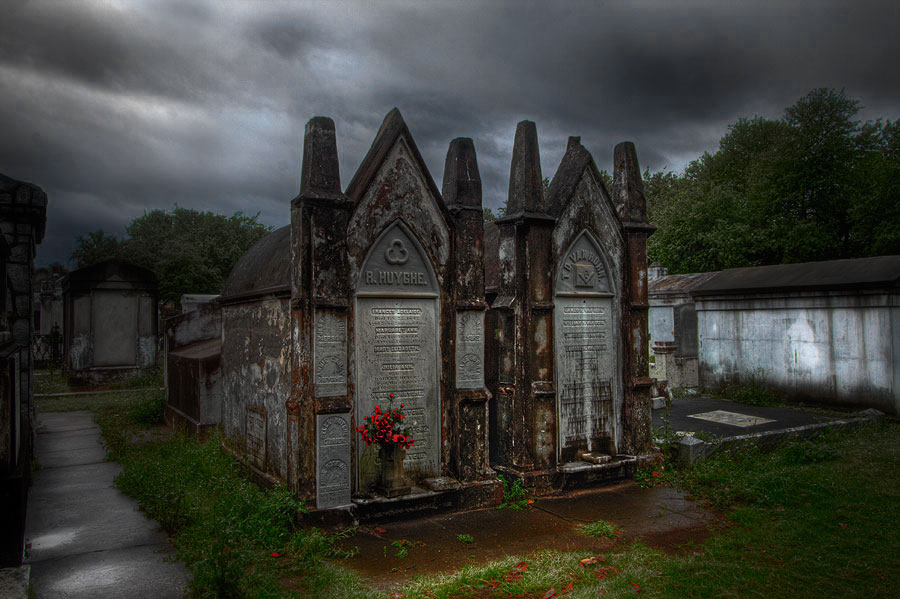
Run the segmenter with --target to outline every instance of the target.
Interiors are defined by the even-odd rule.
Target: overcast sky
[[[289,200],[297,194],[303,126],[313,115],[335,119],[343,187],[348,184],[388,110],[399,107],[439,187],[446,150],[454,136],[474,138],[487,207],[497,208],[505,199],[515,124],[524,118],[537,122],[544,176],[553,176],[569,135],[580,135],[600,168],[610,169],[612,149],[618,141],[634,140],[642,168],[679,170],[705,151],[714,151],[730,122],[755,115],[774,118],[814,87],[842,88],[864,105],[861,118],[900,118],[900,2],[749,1],[541,2],[487,0],[480,2],[260,2],[176,0],[74,0],[54,2],[3,0],[0,38],[0,172],[42,186],[49,196],[47,236],[38,251],[38,264],[69,258],[77,236],[100,228],[121,237],[128,222],[145,211],[180,206],[223,213],[259,214],[262,223],[278,227],[289,222]]]

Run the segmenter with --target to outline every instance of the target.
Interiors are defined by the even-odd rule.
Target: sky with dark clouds
[[[550,2],[500,1],[258,2],[226,0],[77,0],[50,2],[3,0],[0,29],[0,172],[42,186],[49,196],[47,235],[38,252],[38,264],[69,258],[76,235],[99,229],[122,236],[127,222],[149,210],[179,206],[227,214],[242,211],[273,227],[289,223],[289,201],[298,192],[303,126],[314,115],[335,119],[343,185],[350,181],[388,110],[399,107],[439,187],[449,140],[463,135],[474,139],[483,181],[485,206],[496,208],[505,200],[515,125],[524,118],[537,122],[544,176],[553,176],[569,135],[580,135],[600,168],[610,169],[613,145],[625,139],[634,141],[643,167],[678,171],[705,151],[714,151],[728,124],[743,116],[781,117],[785,108],[817,86],[844,89],[865,107],[859,117],[900,119],[900,1],[742,1]]]

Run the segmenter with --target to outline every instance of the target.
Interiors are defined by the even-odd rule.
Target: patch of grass
[[[110,384],[110,389],[128,389],[151,388],[159,388],[165,385],[161,367],[157,367]]]
[[[46,368],[42,369],[35,369],[34,376],[34,394],[65,393],[71,391],[65,376],[61,369],[53,369]]]
[[[457,534],[456,539],[460,542],[469,544],[474,543],[474,538],[469,534]]]
[[[400,540],[394,541],[390,544],[396,551],[395,556],[399,558],[403,558],[407,557],[411,548],[424,545],[421,541],[412,541],[404,539]]]
[[[186,563],[192,572],[191,592],[194,597],[280,597],[308,593],[316,596],[334,592],[335,587],[350,589],[358,596],[365,596],[367,592],[354,578],[322,560],[328,557],[347,557],[355,553],[335,549],[335,540],[349,536],[353,531],[331,536],[317,529],[296,528],[296,517],[306,509],[288,490],[280,487],[264,490],[245,477],[240,466],[220,446],[216,435],[204,443],[180,436],[171,440],[137,447],[126,444],[116,455],[124,470],[115,480],[122,490],[138,499],[141,507],[171,535],[180,559]],[[285,589],[281,583],[288,578],[299,588]]]
[[[507,508],[513,510],[520,510],[528,507],[529,503],[527,495],[531,490],[524,486],[521,479],[517,478],[510,484],[504,474],[498,474],[498,478],[501,482],[503,489],[503,502],[495,509],[502,509]]]
[[[38,412],[55,412],[92,411],[97,413],[107,409],[120,409],[124,410],[150,396],[164,396],[164,392],[156,389],[145,389],[143,390],[133,390],[110,393],[102,393],[62,397],[42,398],[35,398],[35,404]]]
[[[671,599],[687,597],[736,597],[799,598],[844,597],[861,598],[897,596],[894,579],[900,568],[900,555],[896,551],[900,497],[896,474],[900,467],[900,423],[886,422],[850,431],[829,433],[810,440],[793,440],[766,454],[755,447],[726,451],[705,462],[671,473],[671,480],[721,510],[730,524],[692,552],[670,557],[637,543],[618,551],[599,556],[560,552],[541,552],[524,556],[512,556],[482,565],[471,565],[446,576],[423,576],[400,589],[406,598],[543,597],[552,591],[567,598],[644,596]],[[506,578],[521,561],[528,565],[521,577]]]
[[[623,533],[616,526],[602,519],[591,523],[584,524],[577,526],[577,529],[580,534],[597,538],[602,537],[614,539]]]
[[[782,406],[784,403],[784,399],[761,383],[752,380],[747,382],[737,383],[729,383],[723,386],[719,391],[714,394],[717,397],[728,399],[738,403],[759,406]]]

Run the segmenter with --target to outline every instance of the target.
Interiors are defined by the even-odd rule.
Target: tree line
[[[259,215],[249,216],[239,212],[229,216],[177,207],[172,210],[154,210],[132,220],[126,229],[126,236],[123,241],[101,230],[78,236],[71,259],[78,268],[113,259],[125,260],[153,271],[159,280],[160,301],[177,301],[183,293],[220,293],[233,266],[240,256],[271,229],[257,221]]]
[[[648,252],[651,261],[658,261],[673,273],[702,272],[739,267],[900,254],[900,121],[856,121],[861,104],[843,91],[817,88],[786,109],[781,119],[743,118],[729,126],[715,153],[706,153],[689,164],[682,174],[663,171],[643,173],[650,221],[659,228],[649,239]]]

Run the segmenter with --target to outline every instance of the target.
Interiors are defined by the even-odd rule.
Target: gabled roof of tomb
[[[687,294],[715,276],[720,271],[712,271],[714,272],[667,275],[659,278],[649,283],[649,295],[670,295]]]
[[[595,175],[598,185],[603,189],[605,198],[609,198],[609,191],[604,188],[597,168],[590,153],[580,142],[580,137],[570,137],[567,150],[554,176],[547,193],[550,213],[554,218],[558,218],[564,209],[567,202],[573,195],[587,168]],[[616,211],[610,200],[610,206],[616,215]]]
[[[441,195],[425,163],[399,110],[395,107],[386,116],[371,147],[347,187],[346,194],[354,203],[358,203],[376,176],[381,166],[399,138],[404,137],[409,149],[431,192],[436,199],[440,201]],[[437,202],[443,207],[442,202]]]
[[[877,257],[730,269],[720,272],[692,291],[692,295],[736,294],[787,291],[840,289],[897,287],[900,282],[900,256],[881,256]]]
[[[122,283],[132,288],[150,289],[155,290],[158,284],[156,275],[150,270],[122,260],[108,260],[100,263],[80,268],[68,273],[64,285],[65,291],[76,291],[89,290],[97,285],[108,282]]]
[[[264,295],[280,295],[290,292],[290,225],[278,229],[266,235],[242,255],[233,268],[226,282],[219,302],[224,303],[232,303],[237,301],[248,300]]]

